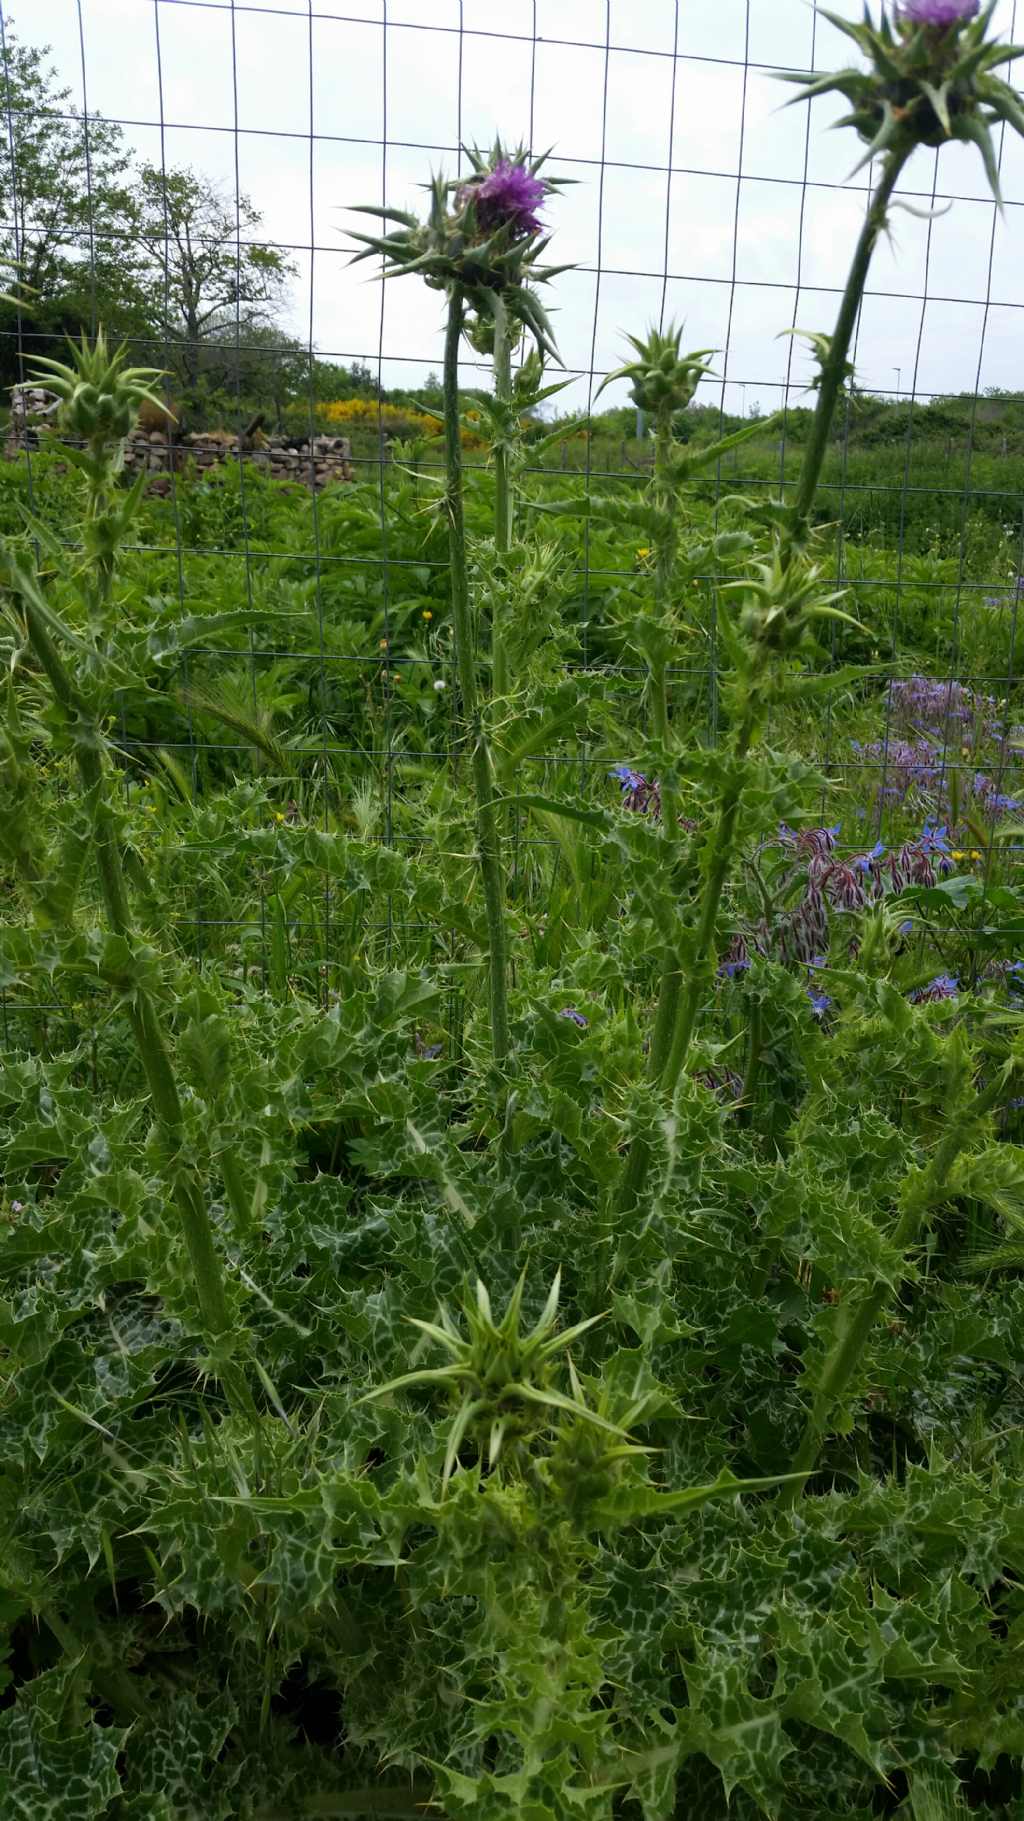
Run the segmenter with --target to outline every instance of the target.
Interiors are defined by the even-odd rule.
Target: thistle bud
[[[749,643],[765,657],[782,657],[796,653],[816,620],[825,619],[843,622],[861,631],[867,630],[850,615],[837,608],[834,603],[842,597],[843,591],[824,591],[821,567],[817,564],[785,562],[780,548],[776,547],[772,560],[756,566],[753,574],[727,587],[722,591],[741,595],[740,630]]]
[[[151,388],[160,377],[159,369],[126,367],[126,346],[110,353],[102,329],[91,346],[83,335],[80,344],[72,344],[70,363],[65,364],[38,356],[36,366],[44,371],[36,375],[62,400],[57,422],[64,435],[86,443],[120,443],[132,432],[141,402],[161,403]]]
[[[631,381],[631,397],[639,409],[656,414],[662,409],[681,410],[691,402],[700,380],[711,370],[705,358],[715,350],[706,349],[687,354],[681,352],[682,328],[671,325],[665,333],[652,328],[646,340],[631,336],[627,337],[638,358],[606,377],[598,391],[620,378]]]

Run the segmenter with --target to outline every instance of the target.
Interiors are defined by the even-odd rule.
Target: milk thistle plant
[[[482,702],[466,550],[458,379],[459,351],[463,336],[471,329],[478,345],[493,347],[499,403],[511,398],[511,324],[527,330],[541,352],[556,353],[547,316],[534,286],[550,283],[562,268],[542,264],[549,238],[542,234],[539,211],[546,196],[559,187],[559,180],[538,175],[545,161],[521,150],[509,154],[498,141],[489,155],[470,150],[471,174],[464,180],[436,176],[429,187],[430,207],[424,223],[407,211],[367,206],[362,212],[381,215],[392,226],[382,236],[355,235],[364,247],[357,260],[379,254],[387,278],[417,275],[447,297],[447,318],[443,375],[446,482],[444,505],[449,537],[451,598],[462,712],[471,753],[476,804],[478,854],[486,907],[492,1054],[497,1067],[504,1067],[509,1051],[508,972],[500,830],[495,805],[494,761]],[[509,531],[507,455],[499,455],[496,540],[499,554],[507,554]],[[499,694],[505,687],[499,629],[494,684]]]
[[[8,682],[8,725],[0,739],[0,756],[10,809],[0,825],[0,844],[36,898],[39,917],[60,936],[72,969],[88,971],[90,957],[75,927],[75,899],[86,860],[94,852],[107,928],[106,938],[91,960],[101,978],[122,995],[149,1091],[169,1195],[176,1206],[193,1275],[202,1328],[217,1368],[238,1404],[247,1405],[246,1383],[236,1361],[230,1302],[206,1204],[205,1183],[189,1161],[189,1124],[167,1041],[158,957],[133,918],[111,773],[109,725],[115,690],[132,678],[132,641],[119,624],[113,585],[120,553],[140,509],[145,475],[126,492],[118,488],[124,445],[143,400],[159,403],[153,390],[158,371],[128,366],[125,349],[110,350],[101,332],[91,344],[83,337],[67,363],[39,360],[39,374],[61,399],[59,427],[70,442],[63,453],[80,478],[82,557],[75,576],[71,619],[49,596],[41,577],[20,557],[8,558],[5,615],[17,638],[14,672]],[[17,671],[31,660],[51,694],[50,720],[55,746],[72,758],[80,778],[83,813],[72,829],[57,873],[38,845],[30,758],[36,730],[23,722],[18,706]]]
[[[422,518],[422,492],[395,463],[386,476],[394,554],[418,578],[370,642],[445,621],[436,557],[446,535],[470,784],[413,780],[382,842],[365,776],[328,795],[293,718],[308,677],[308,593],[288,562],[237,601],[233,570],[198,562],[189,586],[222,586],[221,606],[182,607],[166,503],[124,483],[121,442],[158,379],[97,339],[45,370],[61,397],[62,444],[40,460],[39,505],[3,546],[0,999],[0,1638],[0,1816],[65,1821],[271,1821],[383,1814],[453,1821],[952,1820],[968,1812],[1021,1821],[1024,1528],[1022,981],[1017,693],[1004,702],[935,677],[820,665],[820,631],[858,637],[817,524],[823,451],[851,373],[852,330],[901,164],[947,120],[995,121],[987,18],[975,6],[921,0],[865,25],[866,68],[841,73],[864,145],[888,128],[835,326],[809,337],[817,368],[802,463],[785,498],[702,497],[693,480],[765,425],[711,443],[681,434],[714,358],[665,321],[631,336],[620,379],[655,422],[650,477],[600,490],[533,473],[517,420],[549,396],[543,222],[554,186],[540,160],[496,146],[457,180],[434,179],[426,219],[390,212],[364,253],[435,287],[446,307],[444,528]],[[284,701],[277,735],[225,702],[224,721],[260,752],[253,776],[229,747],[193,747],[194,778],[174,758],[215,660],[248,675],[258,615],[296,637],[262,700]],[[839,687],[858,726],[858,763],[887,778],[819,814],[827,779],[767,729],[790,730]],[[574,629],[559,603],[580,522],[611,570],[585,676],[561,674]],[[490,446],[490,474],[463,475],[457,377],[463,339],[494,364],[494,394],[473,417]],[[680,673],[714,637],[723,739],[703,742],[689,722]],[[465,1043],[464,939],[485,943],[493,1052]],[[338,644],[381,608],[348,563],[329,566]],[[321,502],[333,538],[372,529],[380,497],[355,485]],[[254,473],[253,496],[308,566],[302,506]],[[224,489],[183,476],[177,508],[225,537]],[[176,897],[217,894],[201,960],[187,959]],[[625,643],[643,691],[625,709],[602,664]],[[502,837],[513,810],[544,828],[506,868]],[[554,749],[583,703],[593,768]],[[536,754],[569,784],[519,794],[520,763]],[[463,789],[480,866],[442,835],[461,822]],[[25,1012],[40,1038],[6,1042],[8,1016]],[[431,743],[447,709],[423,680]],[[943,779],[942,744],[963,758],[959,784]],[[894,823],[866,825],[884,789]],[[388,951],[370,934],[386,901]]]

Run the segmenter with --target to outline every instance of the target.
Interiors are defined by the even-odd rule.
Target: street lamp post
[[[901,375],[902,371],[901,367],[895,365],[893,369],[897,377],[896,398],[896,402],[899,402],[900,396]]]

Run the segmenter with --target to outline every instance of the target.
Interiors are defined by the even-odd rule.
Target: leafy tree
[[[115,334],[144,334],[146,326],[142,295],[136,279],[138,213],[130,172],[130,154],[119,127],[93,114],[86,122],[74,103],[72,88],[60,85],[47,48],[21,44],[8,21],[0,48],[0,106],[8,126],[0,159],[0,256],[17,262],[20,280],[34,291],[31,315],[24,321],[20,338],[15,308],[0,304],[0,376],[7,384],[21,377],[19,341],[32,353],[50,353],[54,342],[101,321]]]
[[[327,402],[357,397],[378,398],[381,394],[375,371],[364,362],[355,361],[348,365],[314,357],[308,383],[317,402]]]
[[[251,416],[258,412],[273,416],[275,428],[282,429],[286,409],[309,400],[309,355],[302,343],[270,325],[244,320],[216,331],[200,346],[198,384],[205,413],[224,417]]]
[[[195,390],[202,372],[204,347],[236,331],[240,320],[249,338],[255,330],[269,328],[295,268],[280,251],[253,238],[261,223],[261,214],[246,196],[228,199],[210,179],[191,169],[162,170],[150,164],[141,165],[137,181],[142,236],[148,257],[147,291],[152,318],[166,344],[165,363],[173,369],[187,393]]]

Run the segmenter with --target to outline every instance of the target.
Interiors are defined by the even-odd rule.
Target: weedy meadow
[[[978,0],[909,0],[890,18],[838,21],[859,62],[797,90],[844,95],[872,188],[834,327],[810,336],[815,411],[791,486],[722,494],[721,475],[765,423],[700,443],[678,430],[715,357],[667,322],[629,335],[620,373],[654,428],[651,472],[635,484],[544,473],[538,410],[560,390],[549,314],[559,178],[524,148],[473,153],[465,180],[432,179],[425,218],[384,208],[358,255],[435,292],[446,318],[440,475],[401,446],[386,476],[309,501],[255,476],[183,481],[165,502],[122,479],[121,446],[160,377],[95,337],[39,376],[61,396],[60,443],[35,461],[32,498],[5,479],[2,884],[2,1623],[0,1809],[28,1821],[269,1821],[301,1816],[630,1817],[1024,1817],[1024,1520],[1021,774],[1014,640],[1021,590],[1012,529],[965,519],[954,551],[843,540],[820,490],[830,433],[852,396],[851,344],[872,258],[910,157],[953,137],[976,147],[999,199],[993,132],[1024,120]],[[458,361],[467,344],[494,367],[490,400],[463,410]]]

